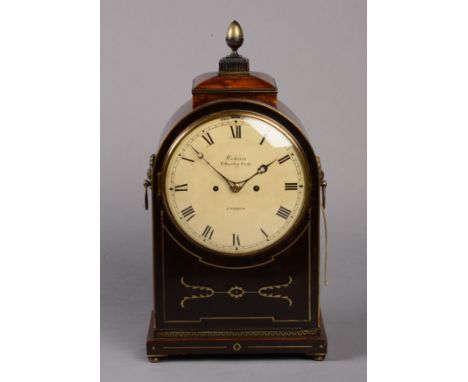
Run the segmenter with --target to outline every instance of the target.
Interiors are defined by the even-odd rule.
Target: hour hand
[[[235,183],[237,191],[236,192],[240,191],[249,180],[258,175],[263,174],[267,172],[269,166],[275,162],[276,162],[276,159],[268,163],[260,165],[257,170],[253,175],[246,179],[240,182],[237,182]]]

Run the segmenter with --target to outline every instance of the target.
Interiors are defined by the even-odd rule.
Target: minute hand
[[[211,164],[208,160],[205,159],[203,153],[202,153],[198,151],[192,146],[191,146],[197,155],[198,158],[201,159],[219,175],[227,182],[230,188],[233,192],[237,192],[239,191],[237,188],[236,183],[232,181],[227,178],[221,173],[213,166]]]
[[[253,175],[246,179],[240,182],[235,182],[235,184],[238,189],[238,190],[234,192],[239,192],[249,180],[253,178],[258,175],[266,173],[270,165],[277,161],[276,159],[268,163],[260,165],[256,172]]]

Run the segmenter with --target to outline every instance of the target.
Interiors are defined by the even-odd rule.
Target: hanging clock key
[[[319,304],[320,256],[320,213],[325,207],[325,181],[319,158],[314,152],[298,120],[277,98],[277,89],[274,79],[264,73],[249,72],[249,60],[236,52],[244,41],[241,26],[235,21],[230,24],[226,40],[233,52],[219,61],[219,72],[201,75],[193,80],[192,99],[180,108],[169,122],[157,153],[151,156],[148,178],[145,182],[145,206],[149,206],[147,188],[151,189],[153,240],[154,299],[147,339],[147,352],[149,360],[154,362],[165,356],[180,355],[287,353],[307,354],[316,360],[323,360],[327,351],[327,341]]]

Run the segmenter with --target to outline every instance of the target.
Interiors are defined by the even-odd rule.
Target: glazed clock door
[[[304,158],[293,139],[282,127],[270,119],[251,113],[234,111],[209,117],[191,127],[171,148],[165,171],[164,196],[172,218],[182,232],[197,245],[227,256],[244,256],[267,249],[279,242],[298,221],[304,212],[305,197],[308,191],[308,172]]]

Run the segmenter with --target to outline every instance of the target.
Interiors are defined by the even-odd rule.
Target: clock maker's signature
[[[226,210],[229,211],[243,211],[247,209],[244,207],[226,207]]]
[[[252,165],[252,163],[246,159],[248,158],[244,156],[233,155],[229,154],[223,159],[225,160],[220,161],[220,165],[223,166],[230,166],[239,167],[244,166],[248,167]]]

